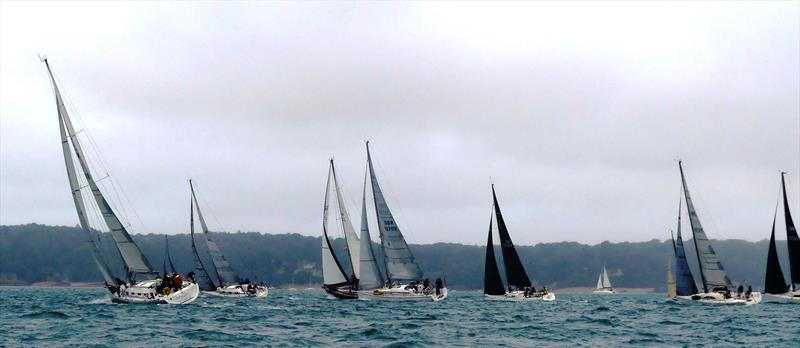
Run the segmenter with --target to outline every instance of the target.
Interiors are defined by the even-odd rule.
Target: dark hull
[[[330,288],[323,286],[323,289],[329,294],[330,294],[339,299],[358,299],[358,295],[356,291],[353,291],[349,289],[343,291],[337,288]]]

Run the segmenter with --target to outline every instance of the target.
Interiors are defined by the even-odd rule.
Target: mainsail
[[[193,198],[190,198],[190,233],[191,243],[194,261],[194,272],[196,275],[196,281],[201,290],[206,291],[212,291],[216,290],[217,286],[211,279],[199,255],[196,245],[194,235],[195,235],[194,212],[194,205]],[[191,185],[191,179],[190,181],[190,187]]]
[[[494,252],[494,247],[492,237],[492,232],[493,216],[490,215],[490,221],[487,241],[485,261],[484,282],[484,294],[489,295],[505,295],[505,290],[498,268]]]
[[[381,241],[381,245],[384,255],[384,261],[387,274],[387,278],[391,281],[398,280],[418,280],[422,278],[422,271],[420,267],[417,263],[394,218],[386,202],[378,183],[373,166],[369,150],[369,144],[367,141],[367,157],[372,187],[373,196]]]
[[[197,210],[197,214],[201,227],[206,238],[207,247],[212,260],[212,264],[217,275],[220,287],[237,284],[241,281],[238,276],[232,269],[229,263],[217,245],[212,239],[198,203],[191,180],[190,182],[190,187],[194,203]]]
[[[775,227],[777,212],[777,208],[773,220],[769,245],[765,278],[764,292],[770,294],[781,294],[786,293],[788,288],[780,264],[775,243]]]
[[[171,258],[169,250],[169,244],[167,236],[165,234],[165,252],[163,264],[162,269],[162,276],[165,276],[171,273],[177,273],[176,269]]]
[[[682,167],[682,162],[679,161],[679,166],[684,194],[686,200],[689,217],[694,239],[694,242],[700,267],[700,271],[703,282],[704,291],[707,292],[716,287],[723,287],[727,288],[732,286],[730,279],[725,272],[721,263],[703,229],[694,206],[692,202]]]
[[[347,277],[340,263],[334,253],[327,232],[327,224],[329,208],[329,198],[331,175],[333,171],[333,163],[331,160],[331,166],[328,173],[328,177],[326,185],[323,214],[323,235],[321,239],[322,245],[322,253],[323,285],[331,287],[336,287],[349,284]]]
[[[98,208],[107,227],[113,236],[117,248],[123,260],[128,279],[135,279],[138,274],[142,278],[151,278],[155,276],[148,261],[131,237],[106,200],[96,183],[86,161],[80,142],[77,137],[58,87],[46,58],[42,60],[46,65],[54,91],[61,130],[62,144],[73,198],[82,228],[89,234],[89,240],[94,246],[90,247],[96,263],[107,283],[113,284],[113,278],[107,264],[99,252],[99,248],[94,241],[94,237],[85,215],[86,212],[77,179],[77,172],[68,149],[68,143],[70,143]]]
[[[793,290],[800,288],[800,238],[799,238],[794,224],[791,215],[787,197],[785,181],[784,177],[786,173],[782,171],[781,175],[783,202],[787,239],[787,243],[789,258],[790,278]]]
[[[676,294],[682,296],[689,296],[697,293],[698,291],[691,272],[686,255],[681,233],[681,210],[680,199],[679,201],[677,235],[677,239],[673,239],[673,248],[674,260],[673,258],[676,286]]]
[[[365,175],[362,197],[361,222],[360,232],[361,234],[360,243],[360,262],[359,287],[362,289],[375,289],[381,287],[383,278],[380,272],[374,252],[372,248],[372,243],[369,232],[366,203],[366,172]]]
[[[492,190],[494,209],[497,221],[498,232],[500,240],[507,281],[510,286],[514,286],[519,288],[526,287],[530,287],[531,283],[514,246],[509,234],[500,209],[494,189],[494,185],[492,185]]]
[[[353,275],[357,278],[360,278],[360,242],[358,236],[355,232],[344,202],[338,182],[335,170],[333,159],[330,160],[331,170],[333,178],[337,201],[337,205],[344,234],[347,246],[347,252],[349,256]]]

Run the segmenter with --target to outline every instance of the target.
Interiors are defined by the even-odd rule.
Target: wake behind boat
[[[236,298],[240,298],[251,297],[256,298],[268,296],[268,288],[262,284],[251,283],[249,279],[242,280],[234,271],[214,240],[212,239],[207,225],[200,209],[195,192],[192,180],[189,180],[191,194],[190,201],[190,232],[195,268],[194,275],[197,276],[199,285],[205,294],[219,297]],[[195,243],[194,234],[194,210],[195,208],[206,242],[206,246],[211,257],[211,261],[216,280],[212,277],[203,263]]]
[[[691,301],[712,304],[756,304],[762,301],[760,292],[753,292],[749,286],[746,292],[741,284],[735,289],[735,293],[731,292],[733,285],[702,227],[690,195],[684,174],[681,160],[679,162],[683,195],[685,200],[695,245],[703,288],[703,292],[699,292],[694,282],[685,254],[681,233],[680,202],[679,209],[677,239],[673,244],[673,250],[675,262],[673,271],[678,273],[674,276],[676,292],[674,299]]]
[[[111,294],[112,301],[116,303],[150,303],[185,304],[194,301],[200,292],[197,284],[179,279],[169,284],[162,284],[162,280],[130,235],[101,190],[89,166],[77,133],[74,128],[58,86],[46,58],[41,58],[46,66],[55,95],[63,155],[73,200],[81,227],[84,231],[95,263],[104,279],[106,287]],[[98,230],[108,230],[113,237],[117,251],[121,257],[125,271],[124,280],[114,275],[101,251]],[[102,216],[102,226],[91,226],[87,216],[90,209]],[[92,199],[84,199],[83,192],[88,187]],[[74,158],[79,162],[79,169],[74,165]]]
[[[777,253],[777,249],[775,243],[775,228],[777,216],[777,206],[774,214],[767,259],[764,290],[766,297],[772,302],[779,302],[800,303],[800,269],[800,240],[792,219],[787,197],[785,179],[785,172],[781,172],[781,185],[784,215],[787,238],[787,245],[789,258],[790,280],[790,285],[786,283]]]
[[[484,280],[484,293],[487,299],[511,301],[529,301],[533,300],[544,301],[555,301],[556,295],[545,288],[538,291],[532,285],[510,237],[497,201],[494,185],[492,185],[493,207],[493,214],[490,218],[489,230],[486,250]],[[503,284],[494,254],[494,247],[492,239],[493,219],[496,215],[498,234],[500,239],[506,278],[509,284],[507,292]]]

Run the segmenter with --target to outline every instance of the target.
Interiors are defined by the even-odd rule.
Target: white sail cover
[[[372,246],[372,242],[369,232],[366,203],[366,175],[365,178],[362,197],[361,222],[361,226],[360,231],[361,235],[360,242],[360,268],[359,287],[362,289],[373,289],[380,288],[383,284],[382,278]]]
[[[703,229],[692,201],[684,175],[681,162],[679,162],[679,165],[684,193],[695,245],[705,290],[707,291],[719,286],[731,288],[732,284]]]
[[[323,216],[323,234],[321,240],[321,252],[323,276],[323,284],[326,285],[333,286],[342,285],[348,283],[347,278],[342,269],[331,248],[330,240],[328,239],[327,226],[329,207],[329,198],[331,175],[333,167],[333,164],[331,160],[331,170],[329,170],[325,194]]]
[[[212,263],[217,274],[220,287],[239,283],[240,279],[234,271],[214,240],[212,239],[198,203],[196,196],[193,189],[190,184],[192,192],[192,196],[196,209],[199,222],[206,238],[206,242],[210,256],[211,254]]]
[[[390,280],[418,280],[422,278],[422,272],[406,242],[386,202],[378,183],[370,156],[368,142],[367,145],[367,156],[374,201],[381,240],[381,246],[384,253],[384,259],[387,275]]]
[[[150,264],[114,212],[98,187],[91,173],[81,146],[73,127],[57,85],[48,64],[45,60],[56,97],[58,113],[62,121],[76,157],[96,203],[106,225],[113,237],[117,248],[122,258],[129,277],[134,278],[137,273],[144,276],[140,278],[153,278],[155,275]],[[79,216],[86,212],[81,203],[81,207],[75,206],[79,211]],[[101,266],[101,273],[105,273]]]
[[[345,204],[341,192],[336,175],[335,168],[331,159],[331,168],[337,200],[337,205],[344,234],[347,246],[347,250],[350,260],[352,271],[356,278],[360,278],[360,245],[359,238],[355,231],[351,221]]]

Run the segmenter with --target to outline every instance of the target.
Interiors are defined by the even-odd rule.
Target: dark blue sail
[[[675,272],[676,294],[679,296],[689,296],[698,293],[698,290],[689,267],[682,238],[681,229],[680,202],[679,205],[679,214],[676,240],[673,241],[674,250],[673,267],[673,272]]]
[[[792,219],[788,202],[784,177],[785,173],[782,172],[781,179],[785,222],[787,238],[787,243],[789,258],[790,278],[793,290],[800,288],[800,237],[798,237],[797,231]]]
[[[484,283],[484,294],[489,295],[505,295],[505,290],[499,271],[494,252],[494,247],[492,237],[492,217],[490,217],[489,231],[486,249]]]
[[[765,275],[764,292],[770,294],[782,294],[787,292],[787,285],[780,264],[775,243],[775,226],[777,210],[773,220],[769,245],[766,271]]]

